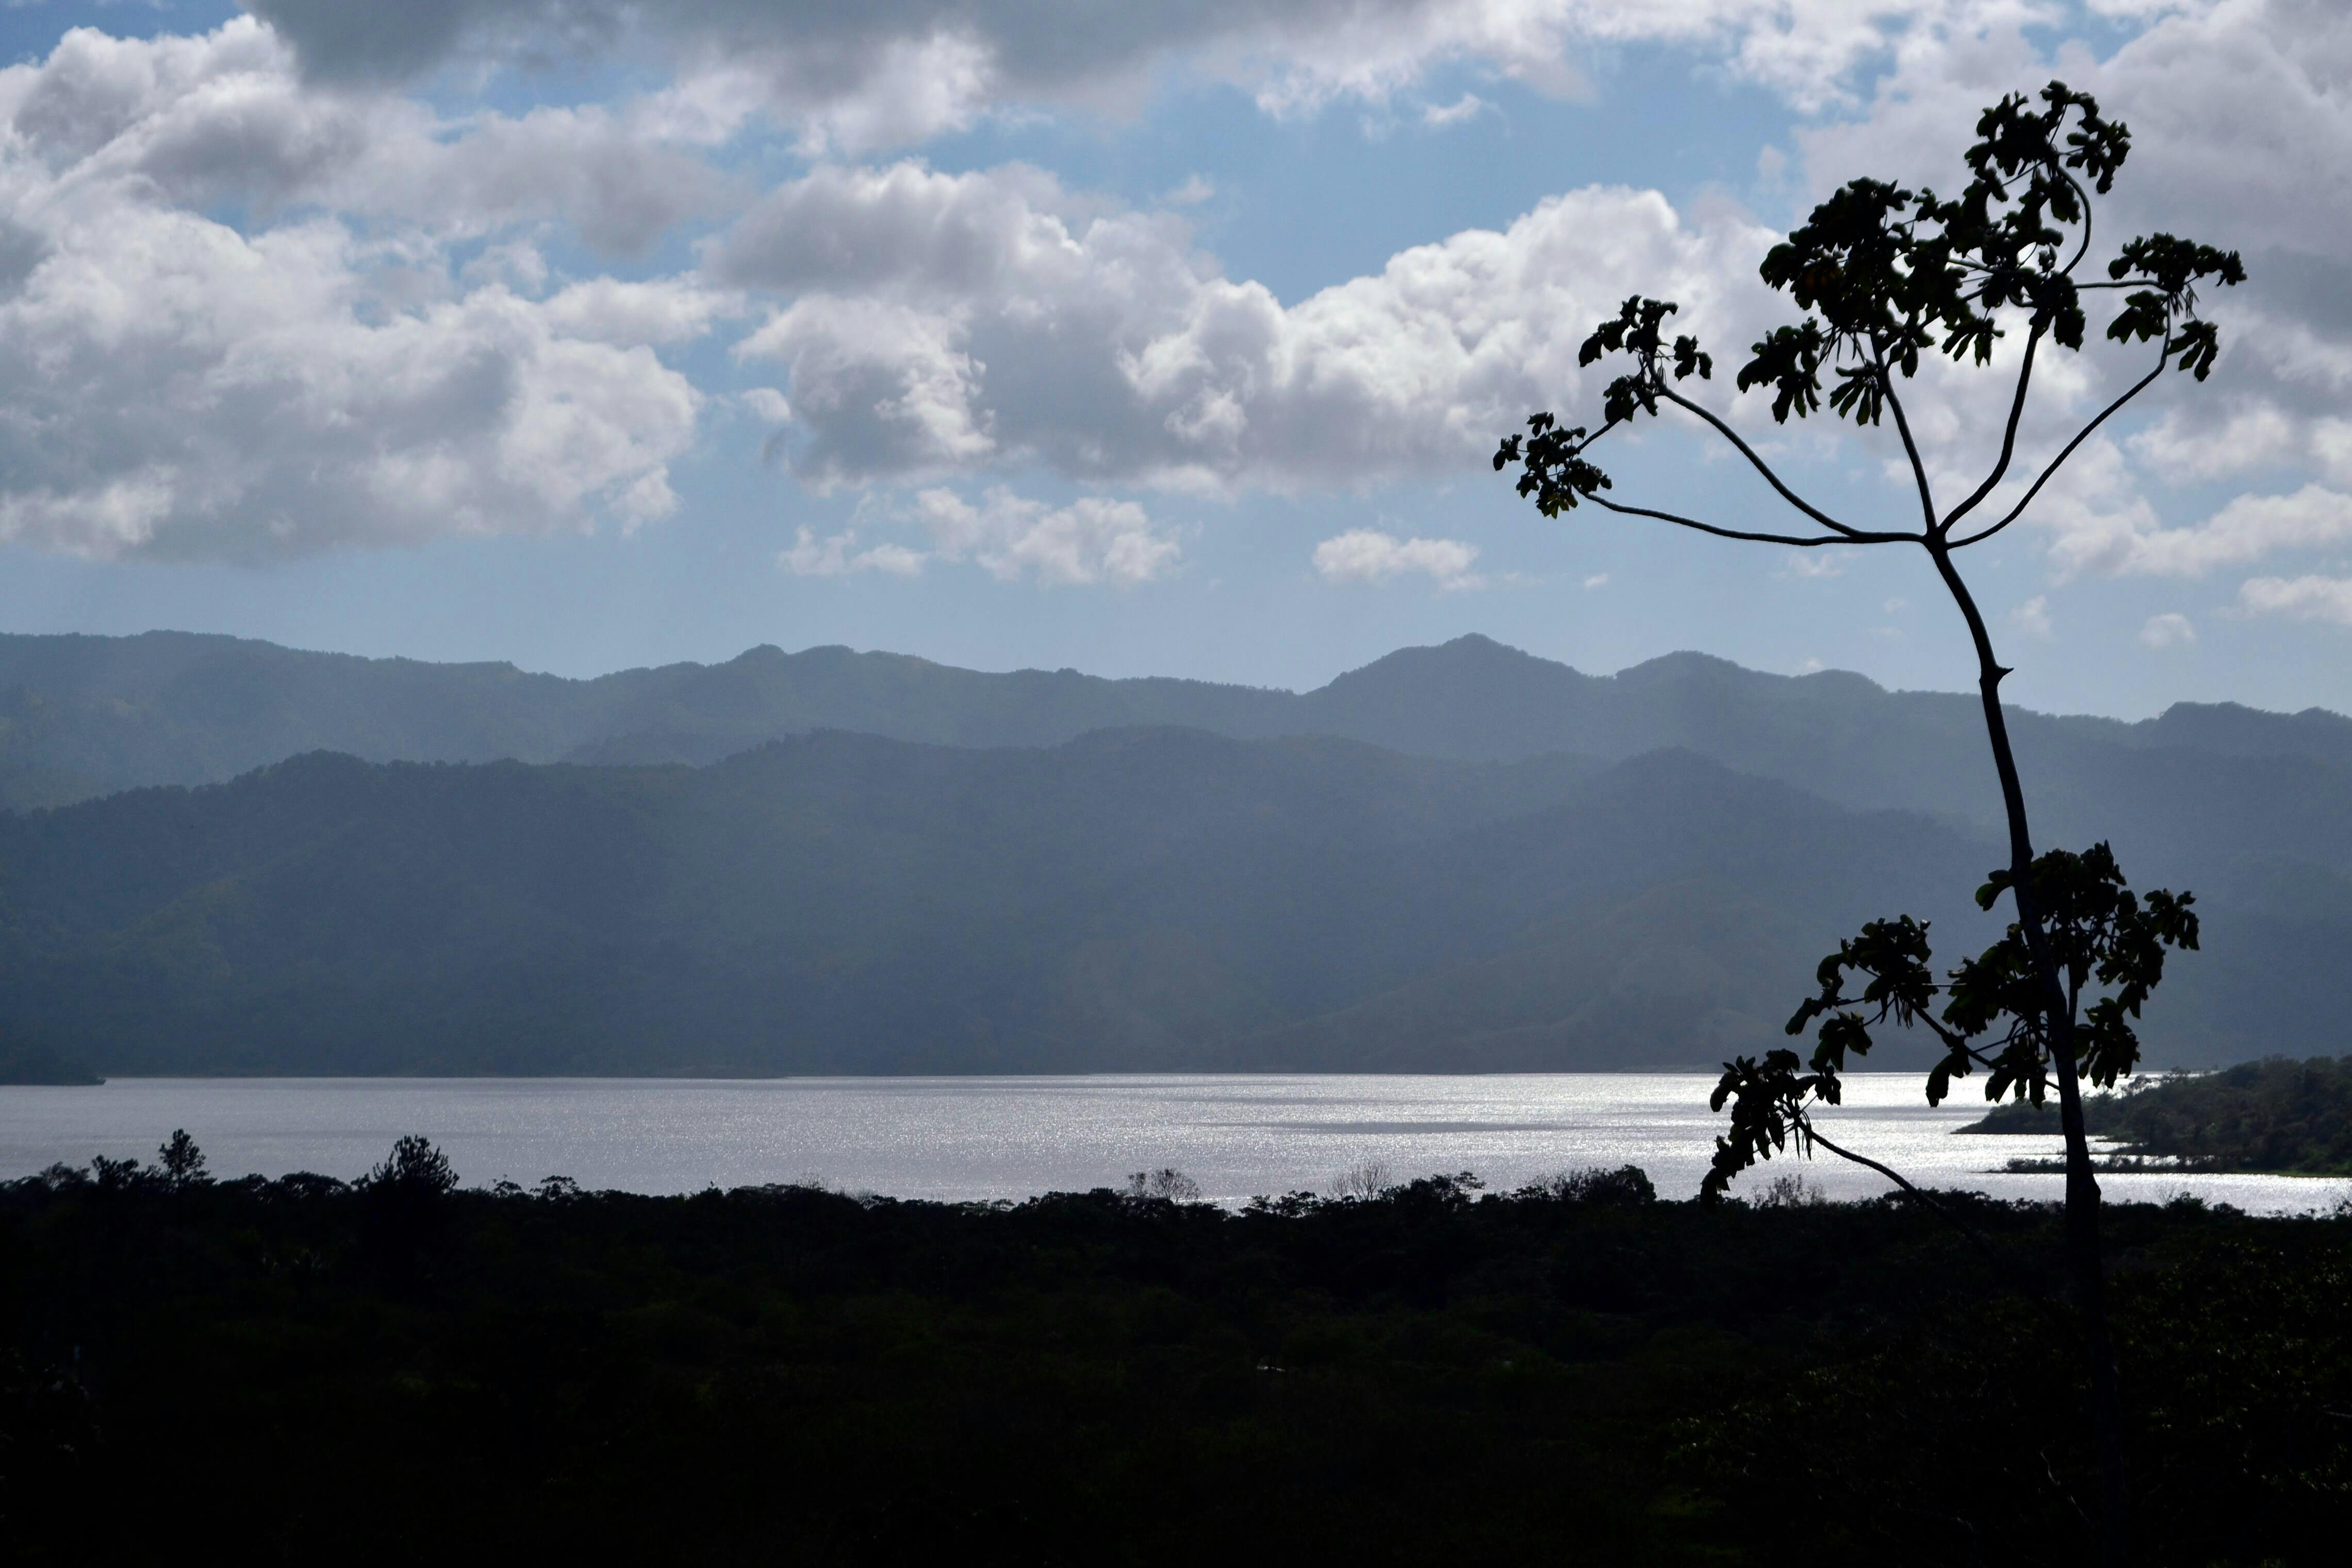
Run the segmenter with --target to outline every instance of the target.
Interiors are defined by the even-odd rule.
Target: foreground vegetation
[[[2206,1074],[2176,1075],[2137,1081],[2124,1092],[2085,1100],[2087,1131],[2113,1141],[2120,1162],[2158,1160],[2196,1170],[2326,1176],[2352,1176],[2352,1057],[2303,1061],[2276,1057]],[[1992,1134],[2055,1133],[2055,1108],[2016,1103],[2001,1106],[1962,1131]]]
[[[2054,1210],[1954,1198],[1991,1256],[1916,1207],[1810,1203],[1786,1183],[1762,1206],[1655,1203],[1638,1171],[1590,1175],[1502,1196],[1442,1177],[1339,1200],[1294,1195],[1234,1214],[1181,1201],[1181,1178],[1014,1205],[929,1205],[780,1186],[666,1199],[545,1186],[462,1192],[421,1141],[362,1185],[302,1176],[210,1184],[184,1144],[163,1169],[108,1162],[0,1186],[0,1524],[23,1563],[108,1560],[229,1541],[250,1560],[778,1554],[797,1562],[1200,1562],[1219,1553],[1307,1560],[1760,1563],[2047,1562],[2081,1546],[2096,1468],[2075,1446],[2079,1393],[2029,1353],[2070,1328],[2054,1273]],[[2304,1563],[2352,1501],[2352,1219],[2265,1220],[2184,1204],[2114,1210],[2109,1236],[2146,1562]]]

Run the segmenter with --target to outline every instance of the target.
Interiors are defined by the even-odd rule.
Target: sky
[[[1627,294],[1666,297],[1724,365],[1705,396],[1804,493],[1854,522],[1905,526],[1916,506],[1890,436],[1822,419],[1782,426],[1731,384],[1748,343],[1801,312],[1757,280],[1760,257],[1828,192],[1860,175],[1957,189],[1978,111],[2061,78],[2131,127],[2132,155],[2098,216],[2099,256],[2136,233],[2170,231],[2243,252],[2250,281],[2204,300],[2223,344],[2210,381],[2169,375],[2075,451],[2016,527],[1963,558],[2021,703],[2137,718],[2180,699],[2352,708],[2352,7],[2324,0],[459,0],[10,3],[0,24],[0,631],[212,631],[364,654],[499,661],[569,674],[838,643],[992,670],[1030,666],[1309,687],[1398,647],[1475,632],[1601,674],[1685,648],[1780,672],[1851,668],[1894,687],[1961,689],[1975,674],[1958,616],[1916,548],[1792,552],[1583,511],[1547,521],[1489,466],[1496,439],[1539,408],[1592,423],[1604,379],[1575,350]],[[1751,469],[1693,420],[1612,438],[1614,496],[1752,528],[1785,520]],[[1985,370],[1928,365],[1910,396],[1935,483],[1964,495],[1995,454],[2020,332]],[[2153,356],[2103,340],[2038,370],[2016,473],[2034,472]]]

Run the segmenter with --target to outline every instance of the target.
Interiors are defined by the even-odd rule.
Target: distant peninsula
[[[94,1086],[106,1082],[82,1063],[55,1050],[37,1045],[0,1045],[0,1085],[38,1085]]]
[[[2333,1176],[2352,1176],[2352,1057],[2300,1061],[2277,1056],[2205,1074],[2174,1074],[2145,1081],[2122,1093],[2090,1096],[2084,1105],[2087,1132],[2114,1141],[2113,1155],[2121,1162],[2158,1160],[2187,1170]],[[2057,1134],[2060,1125],[2056,1105],[2012,1103],[1958,1131],[1974,1134]]]

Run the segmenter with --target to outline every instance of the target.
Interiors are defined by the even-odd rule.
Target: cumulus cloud
[[[1313,551],[1313,563],[1319,575],[1329,582],[1382,584],[1409,574],[1427,575],[1442,589],[1459,590],[1484,586],[1484,580],[1470,571],[1479,553],[1477,546],[1460,540],[1423,538],[1402,538],[1375,529],[1352,529],[1320,542]]]
[[[2352,579],[2306,575],[2292,579],[2273,577],[2250,580],[2241,585],[2240,608],[2247,613],[2300,620],[2322,620],[2352,626]]]
[[[677,77],[680,109],[723,120],[750,104],[801,131],[811,144],[856,151],[909,144],[969,125],[996,105],[1066,103],[1120,113],[1171,68],[1245,87],[1273,114],[1309,112],[1341,98],[1381,103],[1444,64],[1466,64],[1556,95],[1580,91],[1578,58],[1596,47],[1668,43],[1696,49],[1811,108],[1838,97],[1849,74],[1913,31],[2025,8],[2008,0],[1201,0],[1107,9],[1088,0],[885,0],[852,6],[814,0],[674,0],[656,7],[618,0],[416,0],[390,11],[352,6],[341,0],[248,0],[294,46],[311,77],[333,82],[391,83],[420,78],[453,62],[527,62],[615,55],[656,58]]]
[[[2352,538],[2352,497],[2314,483],[2288,495],[2239,495],[2201,522],[2170,528],[2161,524],[2152,503],[2140,492],[2112,444],[2101,444],[2084,457],[2082,474],[2051,498],[2035,520],[2050,536],[2052,558],[2063,577],[2084,572],[2197,578],[2221,568],[2250,564],[2279,552],[2336,545]]]
[[[805,416],[790,450],[797,473],[827,486],[1038,463],[1081,480],[1215,490],[1356,487],[1460,469],[1530,406],[1571,406],[1583,388],[1569,351],[1600,314],[1634,289],[1682,299],[1682,325],[1734,356],[1757,327],[1795,313],[1754,283],[1753,266],[1772,235],[1734,213],[1678,214],[1654,193],[1594,187],[1548,201],[1501,233],[1474,231],[1397,255],[1385,268],[1287,307],[1197,253],[1179,215],[1123,212],[1084,201],[1036,169],[944,175],[907,162],[885,169],[822,169],[772,193],[707,255],[716,281],[782,300],[738,352],[784,365]],[[2253,65],[2225,91],[2199,78],[2204,120],[2166,109],[2159,135],[2142,131],[2116,221],[2198,228],[2208,209],[2179,143],[2202,136],[2291,66],[2305,88],[2259,110],[2294,113],[2299,156],[2336,181],[2352,165],[2352,140],[2331,65],[2352,23],[2295,5],[2233,0],[2163,8],[2109,61],[2043,58],[2026,29],[2065,20],[2064,6],[1987,2],[1911,7],[1885,91],[1860,122],[1813,131],[1804,142],[1815,183],[1867,169],[1952,183],[1972,114],[1988,99],[2059,68],[2105,89],[2137,126],[2142,98],[2172,105],[2201,44],[2225,35]],[[2329,538],[2331,491],[2256,497],[2197,525],[2164,517],[2146,479],[2202,480],[2262,464],[2309,469],[2352,493],[2352,422],[2313,405],[2300,414],[2224,377],[2209,387],[2160,386],[2146,429],[2123,425],[2084,446],[2032,512],[2061,578],[2090,570],[2192,575]],[[1888,14],[1864,7],[1788,7],[1768,26],[1758,9],[1664,6],[1646,23],[1686,43],[1738,35],[1747,69],[1827,70]],[[1908,413],[1944,495],[1973,486],[1997,449],[2012,335],[1990,374],[1935,361],[1908,390]],[[1985,515],[1996,515],[2140,358],[2096,345],[2087,356],[2044,355],[2016,475]],[[2283,316],[2266,340],[2337,409],[2352,385],[2352,312],[2339,355],[2323,329]],[[2283,177],[2261,202],[2294,207],[2314,241],[2352,250],[2350,223]],[[2352,293],[2352,267],[2305,258],[2324,272],[2292,291],[2305,317]],[[1579,37],[1622,36],[1634,25],[1604,5],[1583,12]],[[2229,342],[2261,334],[2232,298]],[[2299,56],[2307,23],[2318,46]]]
[[[1471,120],[1493,106],[1474,93],[1465,92],[1453,103],[1443,105],[1431,105],[1424,107],[1422,117],[1424,125],[1433,129],[1441,129]]]
[[[371,225],[310,211],[387,130],[379,107],[298,102],[283,47],[249,20],[201,37],[122,42],[75,32],[45,62],[0,70],[0,251],[15,259],[0,268],[0,539],[95,557],[264,560],[344,546],[409,542],[446,534],[544,531],[606,518],[630,528],[675,508],[667,465],[690,444],[702,396],[646,346],[706,330],[724,301],[685,282],[577,287],[533,298],[545,269],[527,246],[467,278],[453,267],[448,232],[398,221]],[[295,214],[244,231],[191,208],[215,201],[294,207]]]
[[[1129,589],[1167,575],[1181,562],[1181,545],[1171,532],[1156,525],[1140,505],[1129,501],[1086,496],[1059,507],[994,486],[975,503],[943,486],[917,492],[903,519],[922,530],[928,549],[890,541],[860,549],[857,527],[822,539],[803,527],[781,563],[796,575],[829,576],[868,570],[911,577],[930,561],[971,561],[1001,581],[1030,580],[1047,586],[1107,585]]]
[[[1800,132],[1808,184],[1817,193],[1859,172],[1950,186],[1958,140],[1980,104],[2056,76],[2092,92],[2133,131],[2132,158],[2101,214],[2102,246],[2157,229],[2244,250],[2249,285],[2213,292],[2205,306],[2222,327],[2223,356],[2210,382],[2168,376],[2142,400],[2142,413],[2078,455],[2066,480],[2036,509],[2060,570],[2193,574],[2337,538],[2336,493],[2352,492],[2352,423],[2343,413],[2352,383],[2352,11],[2326,0],[2166,0],[2165,4],[2094,6],[2134,25],[2113,49],[2098,54],[2066,37],[2071,7],[1997,5],[1906,37],[1865,114]],[[2023,458],[2031,473],[2067,431],[2138,373],[2152,356],[2099,346],[2043,375]],[[2246,498],[2200,525],[2167,525],[2148,480],[2174,486],[2301,474],[2334,488]],[[1958,482],[1963,451],[1982,461],[1999,443],[1997,399],[1966,403],[1925,377],[1933,437],[1956,455],[1939,476]]]
[[[1167,574],[1180,562],[1181,550],[1177,540],[1153,524],[1144,507],[1134,502],[1087,496],[1059,508],[992,486],[976,506],[946,488],[925,489],[916,496],[916,512],[930,536],[934,555],[950,559],[971,559],[1002,581],[1027,578],[1050,585],[1110,584],[1129,588]]]
[[[2197,642],[2197,632],[2188,616],[2176,612],[2166,612],[2152,616],[2146,621],[2138,635],[2142,643],[2151,648],[2158,649]]]
[[[0,433],[6,536],[95,552],[263,556],[456,529],[538,528],[660,515],[703,397],[655,355],[733,321],[737,359],[778,382],[735,402],[775,429],[766,451],[812,486],[915,487],[1037,469],[1082,485],[1235,493],[1351,489],[1462,471],[1531,407],[1591,405],[1573,352],[1592,321],[1633,290],[1681,298],[1685,326],[1726,357],[1789,309],[1753,277],[1772,233],[1718,202],[1678,212],[1655,192],[1594,186],[1548,200],[1503,230],[1458,233],[1288,306],[1200,250],[1181,208],[1211,189],[1198,180],[1137,213],[1020,165],[961,174],[823,162],[753,201],[706,155],[764,115],[825,156],[919,141],[1007,104],[1128,105],[1173,70],[1243,84],[1277,115],[1349,99],[1416,103],[1435,66],[1466,67],[1481,90],[1424,111],[1433,123],[1477,112],[1498,76],[1567,93],[1594,45],[1671,44],[1809,108],[1853,103],[1867,73],[1884,76],[1862,113],[1800,135],[1803,178],[1816,187],[1864,169],[1952,183],[1967,124],[1989,98],[2057,72],[2100,91],[2137,132],[2111,234],[2158,225],[2263,244],[2254,287],[2218,302],[2231,348],[2209,387],[2166,386],[2148,421],[2088,444],[2032,514],[2057,570],[2194,575],[2342,541],[2352,477],[2352,16],[2322,0],[2183,0],[2128,8],[2132,30],[2103,56],[2061,42],[2078,9],[2053,0],[1212,0],[1108,11],[1073,0],[884,0],[854,8],[791,0],[427,0],[387,10],[308,0],[255,0],[255,15],[191,39],[69,34],[47,59],[0,71]],[[1181,553],[1150,518],[944,492],[980,523],[908,512],[922,547],[808,539],[810,570],[908,570],[950,557],[1046,581],[1142,581]],[[399,90],[449,66],[491,70],[613,59],[656,86],[611,104],[451,114]],[[2001,402],[1979,374],[1937,366],[1917,383],[1909,412],[1947,487],[1991,453]],[[645,250],[688,221],[743,207],[688,278],[560,278],[548,227],[611,251]],[[2047,367],[2021,474],[2113,388],[2119,357],[2105,350]],[[2235,480],[2263,488],[2192,524],[2168,515],[2148,476],[2177,485]],[[1152,565],[1135,577],[1090,540],[1125,540]]]
[[[2008,622],[2023,635],[2046,641],[2054,634],[2047,596],[2037,595],[2012,608],[2008,614]]]
[[[1675,294],[1694,324],[1736,332],[1762,291],[1752,276],[1770,233],[1729,214],[1691,225],[1656,193],[1597,187],[1547,200],[1504,232],[1470,231],[1396,255],[1384,268],[1285,307],[1262,285],[1225,277],[1173,214],[1093,210],[1039,171],[1019,167],[950,176],[904,163],[880,170],[824,169],[776,190],[708,251],[708,271],[721,285],[791,296],[736,348],[745,361],[782,364],[803,436],[791,455],[795,471],[815,485],[857,484],[1036,462],[1079,480],[1223,491],[1351,486],[1458,469],[1490,451],[1496,433],[1577,387],[1576,349],[1593,323],[1634,287]]]
[[[925,553],[897,543],[886,542],[860,549],[856,548],[858,534],[855,528],[820,538],[807,527],[797,528],[794,546],[781,553],[778,563],[795,575],[826,577],[871,570],[905,578],[919,575],[928,557]]]
[[[720,210],[728,183],[704,162],[626,114],[601,107],[535,109],[517,118],[486,110],[446,120],[420,102],[379,92],[321,90],[300,81],[292,50],[253,18],[237,18],[204,36],[117,39],[90,29],[68,30],[45,60],[0,69],[0,145],[8,156],[68,184],[137,187],[152,202],[197,209],[238,204],[265,220],[306,204],[349,215],[399,218],[449,234],[478,235],[519,220],[562,220],[600,248],[636,252],[682,219]]]

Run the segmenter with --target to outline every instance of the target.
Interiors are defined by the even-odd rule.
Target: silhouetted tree
[[[2006,891],[2017,915],[2009,937],[1952,980],[1951,1002],[1979,1026],[1960,1038],[1973,1042],[2005,1018],[1992,1084],[2035,1097],[2055,1089],[2067,1145],[2068,1246],[2074,1296],[2084,1321],[2103,1469],[2103,1551],[2115,1563],[2126,1551],[2122,1455],[2099,1251],[2099,1196],[2082,1120],[2080,1078],[2105,1083],[2132,1068],[2137,1043],[2105,1000],[2079,1017],[2064,901],[2130,898],[2104,848],[2080,859],[2038,862],[1998,688],[2007,674],[1955,558],[2012,525],[2083,443],[2172,366],[2204,381],[2218,353],[2218,329],[2198,314],[2198,286],[2243,281],[2239,255],[2161,233],[2129,240],[2107,261],[2105,278],[2077,277],[2092,248],[2094,197],[2107,195],[2130,148],[2126,128],[2103,117],[2094,99],[2054,81],[2034,100],[2014,94],[1983,111],[1965,159],[1970,179],[1955,200],[1869,178],[1849,182],[1766,256],[1760,276],[1808,314],[1753,343],[1737,389],[1770,391],[1777,423],[1829,409],[1864,427],[1891,423],[1916,490],[1916,527],[1853,527],[1802,497],[1722,417],[1677,389],[1714,369],[1694,336],[1665,336],[1675,303],[1635,296],[1581,346],[1583,365],[1622,353],[1633,365],[1606,387],[1600,427],[1562,426],[1551,413],[1536,413],[1496,452],[1496,469],[1521,466],[1517,488],[1550,517],[1584,503],[1724,538],[1802,548],[1901,544],[1922,549],[1965,622],[1976,653],[1982,712],[2005,806],[2011,864],[1979,896],[1987,907]],[[1588,455],[1598,441],[1664,404],[1684,411],[1729,444],[1803,520],[1793,532],[1737,528],[1610,498],[1611,479]],[[1880,922],[1823,965],[1822,1009],[1831,1015],[1811,1074],[1794,1071],[1792,1052],[1727,1069],[1716,1103],[1734,1102],[1733,1166],[1769,1145],[1774,1116],[1800,1130],[1805,1099],[1833,1084],[1837,1054],[1859,1044],[1840,977],[1847,967],[1873,976],[1859,1007],[1889,1007],[1903,1023],[1927,1018],[1916,983],[1927,972],[1926,939]],[[2155,362],[2065,442],[2004,512],[1988,522],[1979,513],[2010,475],[2038,360],[2047,347],[2081,351],[2087,326],[2085,296],[2100,290],[2123,297],[2105,335],[2118,344],[2155,344]],[[2024,329],[1998,460],[1958,502],[1941,505],[1904,405],[1902,388],[1937,350],[1958,362],[1990,366],[1997,340]],[[2096,925],[2109,945],[2084,973],[2142,998],[2156,977],[2142,939],[2194,945],[2185,898]],[[1982,1059],[1975,1048],[1946,1040],[1951,1049],[1930,1080],[1931,1097]]]
[[[459,1180],[446,1155],[422,1134],[407,1134],[397,1139],[388,1157],[372,1169],[360,1184],[362,1201],[362,1244],[389,1284],[402,1290],[413,1288],[420,1282],[419,1254],[426,1243],[438,1236],[447,1223],[448,1198]]]
[[[118,1159],[98,1155],[90,1161],[92,1176],[99,1189],[108,1192],[127,1191],[142,1186],[152,1178],[137,1158]]]
[[[1592,1167],[1566,1171],[1537,1180],[1518,1189],[1517,1197],[1547,1198],[1591,1207],[1639,1208],[1655,1201],[1655,1187],[1644,1170],[1631,1164],[1612,1169]]]
[[[1129,1176],[1125,1192],[1129,1198],[1180,1203],[1196,1203],[1202,1199],[1202,1188],[1196,1179],[1172,1167],[1162,1167],[1156,1170],[1133,1173]]]
[[[197,1185],[208,1180],[205,1156],[185,1129],[175,1129],[173,1135],[158,1148],[159,1164],[166,1180],[175,1187]]]
[[[363,1182],[368,1190],[437,1199],[457,1188],[458,1178],[446,1155],[422,1134],[407,1134],[397,1139],[387,1159],[372,1168]]]

